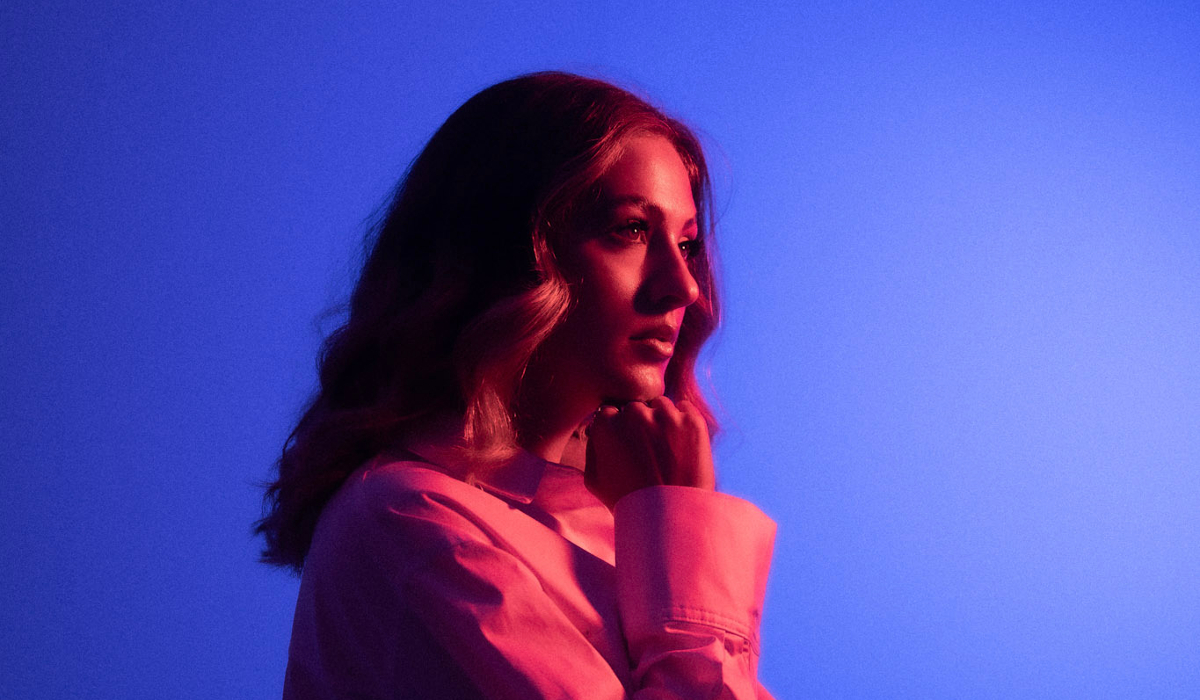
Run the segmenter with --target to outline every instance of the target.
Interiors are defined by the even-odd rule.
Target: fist
[[[621,497],[638,489],[658,485],[687,486],[714,490],[715,480],[708,429],[702,414],[687,401],[675,403],[663,395],[648,402],[632,402],[621,407],[604,406],[595,415],[588,432],[585,469],[585,484],[611,510]]]

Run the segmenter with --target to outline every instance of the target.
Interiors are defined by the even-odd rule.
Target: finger
[[[685,400],[680,400],[676,405],[679,409],[683,417],[683,423],[690,426],[703,429],[707,435],[709,426],[706,415],[692,402]]]
[[[662,395],[650,400],[647,404],[656,415],[674,418],[678,414],[678,410],[676,406],[668,396]]]
[[[632,419],[637,419],[648,420],[652,416],[653,410],[645,403],[638,401],[625,404],[621,409],[618,416],[627,420]]]
[[[596,410],[593,414],[589,426],[589,431],[592,426],[599,424],[604,425],[610,424],[620,411],[614,406],[605,405]]]
[[[674,407],[674,404],[668,396],[664,395],[660,395],[646,402],[650,407]]]

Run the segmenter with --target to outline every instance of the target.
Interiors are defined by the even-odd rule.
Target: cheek
[[[608,324],[627,321],[633,313],[634,299],[638,291],[638,277],[628,270],[603,266],[597,266],[591,270],[579,285],[579,299],[578,308],[591,318],[593,323]]]

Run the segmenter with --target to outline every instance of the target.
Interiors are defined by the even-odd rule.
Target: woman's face
[[[687,169],[672,144],[662,136],[644,135],[627,138],[621,156],[599,181],[601,196],[598,208],[576,225],[555,253],[572,287],[573,308],[561,326],[543,343],[526,375],[540,384],[567,410],[579,408],[589,412],[603,403],[619,404],[663,395],[664,377],[687,306],[696,300],[700,290],[689,269],[689,253],[698,252],[696,210]]]

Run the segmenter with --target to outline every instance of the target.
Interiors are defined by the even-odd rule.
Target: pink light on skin
[[[689,268],[689,257],[695,249],[698,232],[696,208],[687,169],[671,141],[653,134],[627,138],[620,156],[599,181],[601,195],[598,213],[577,229],[556,254],[571,283],[575,304],[567,318],[544,343],[526,371],[525,381],[533,401],[526,403],[532,423],[543,426],[538,444],[526,444],[527,449],[556,460],[571,433],[601,405],[650,400],[664,394],[665,376],[686,308],[699,297],[699,287]]]

